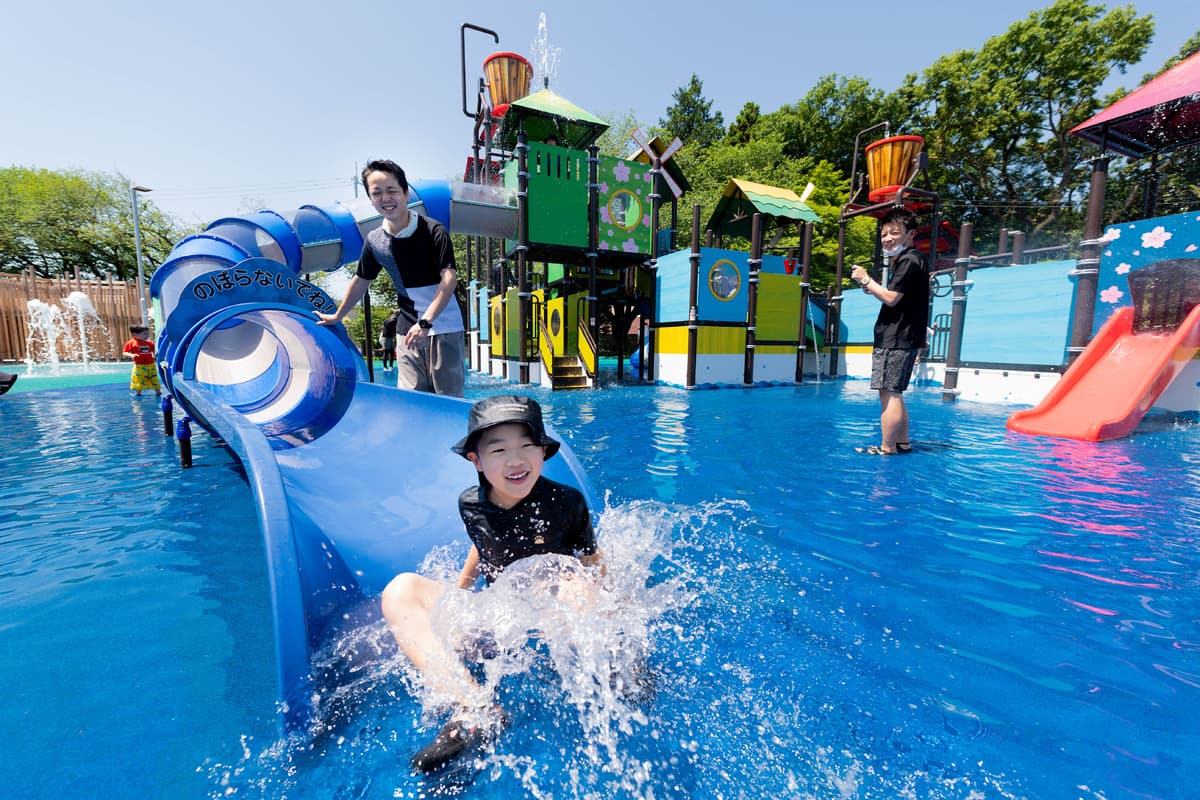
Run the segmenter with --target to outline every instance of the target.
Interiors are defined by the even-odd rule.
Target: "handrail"
[[[579,317],[577,321],[577,328],[579,357],[585,371],[589,377],[595,380],[598,372],[597,348],[588,326],[584,324],[583,318]]]
[[[553,377],[553,366],[555,357],[554,346],[544,320],[539,318],[538,323],[540,333],[540,337],[538,350],[542,363],[547,375]]]

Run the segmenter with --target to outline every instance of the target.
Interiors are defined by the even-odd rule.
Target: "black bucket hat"
[[[505,423],[517,423],[526,425],[530,430],[535,441],[546,448],[545,458],[549,459],[557,453],[561,443],[547,435],[544,426],[540,405],[531,398],[514,395],[498,395],[477,401],[471,408],[468,425],[468,433],[451,448],[456,453],[465,458],[473,450],[479,435],[485,430]]]

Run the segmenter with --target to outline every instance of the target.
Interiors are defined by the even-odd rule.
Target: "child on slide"
[[[479,400],[471,409],[467,434],[452,448],[477,468],[479,483],[461,492],[459,510],[472,544],[456,585],[461,590],[471,590],[481,576],[490,585],[505,568],[517,560],[545,553],[576,557],[585,566],[604,571],[585,497],[576,489],[541,476],[545,461],[556,454],[561,444],[546,434],[539,404],[526,396],[504,395]],[[437,682],[436,690],[456,699],[449,719],[431,743],[412,758],[412,768],[426,772],[436,771],[468,748],[494,739],[506,724],[506,716],[471,676],[457,656],[449,652],[432,629],[431,612],[449,586],[414,573],[402,573],[383,590],[382,612],[398,645],[427,682]]]

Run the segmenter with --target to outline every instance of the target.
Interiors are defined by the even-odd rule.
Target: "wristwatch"
[[[427,330],[432,328],[432,324],[428,319],[420,318],[417,323],[421,329]]]

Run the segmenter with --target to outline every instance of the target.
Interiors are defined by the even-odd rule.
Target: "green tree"
[[[639,123],[633,111],[629,110],[623,113],[615,112],[598,115],[610,124],[610,128],[605,131],[597,140],[597,144],[600,154],[621,158],[627,156],[635,147],[632,141],[631,136],[634,130],[640,128],[644,129]]]
[[[658,121],[658,126],[668,139],[678,136],[686,146],[695,151],[703,150],[721,140],[724,134],[722,113],[712,111],[712,101],[703,96],[703,84],[697,75],[693,74],[688,85],[677,89],[673,94],[673,104],[667,109],[666,116]]]
[[[926,137],[933,179],[947,202],[947,216],[976,220],[978,229],[1015,228],[1048,238],[1078,229],[1079,192],[1087,180],[1085,144],[1068,133],[1105,104],[1097,93],[1114,69],[1122,71],[1140,59],[1154,30],[1150,16],[1139,17],[1131,6],[1111,10],[1080,0],[1058,0],[1052,6],[1033,13],[985,43],[979,51],[960,51],[938,59],[919,79],[911,75],[896,94],[917,111],[916,127]]]
[[[129,181],[121,175],[79,171],[56,171],[11,167],[0,170],[0,272],[18,273],[32,268],[38,277],[73,276],[77,268],[81,277],[131,280],[136,277],[136,255]],[[139,225],[147,277],[188,231],[143,195],[139,197]]]
[[[795,104],[782,106],[777,112],[763,116],[759,129],[776,135],[784,142],[782,156],[794,158],[808,156],[831,163],[848,176],[853,162],[855,138],[859,132],[886,121],[892,123],[892,133],[902,132],[914,112],[899,95],[889,95],[871,87],[866,79],[859,77],[843,77],[832,74],[824,76]]]
[[[726,144],[737,145],[743,145],[748,143],[754,135],[756,127],[761,118],[761,110],[757,103],[747,101],[733,123],[726,132],[724,140]]]

